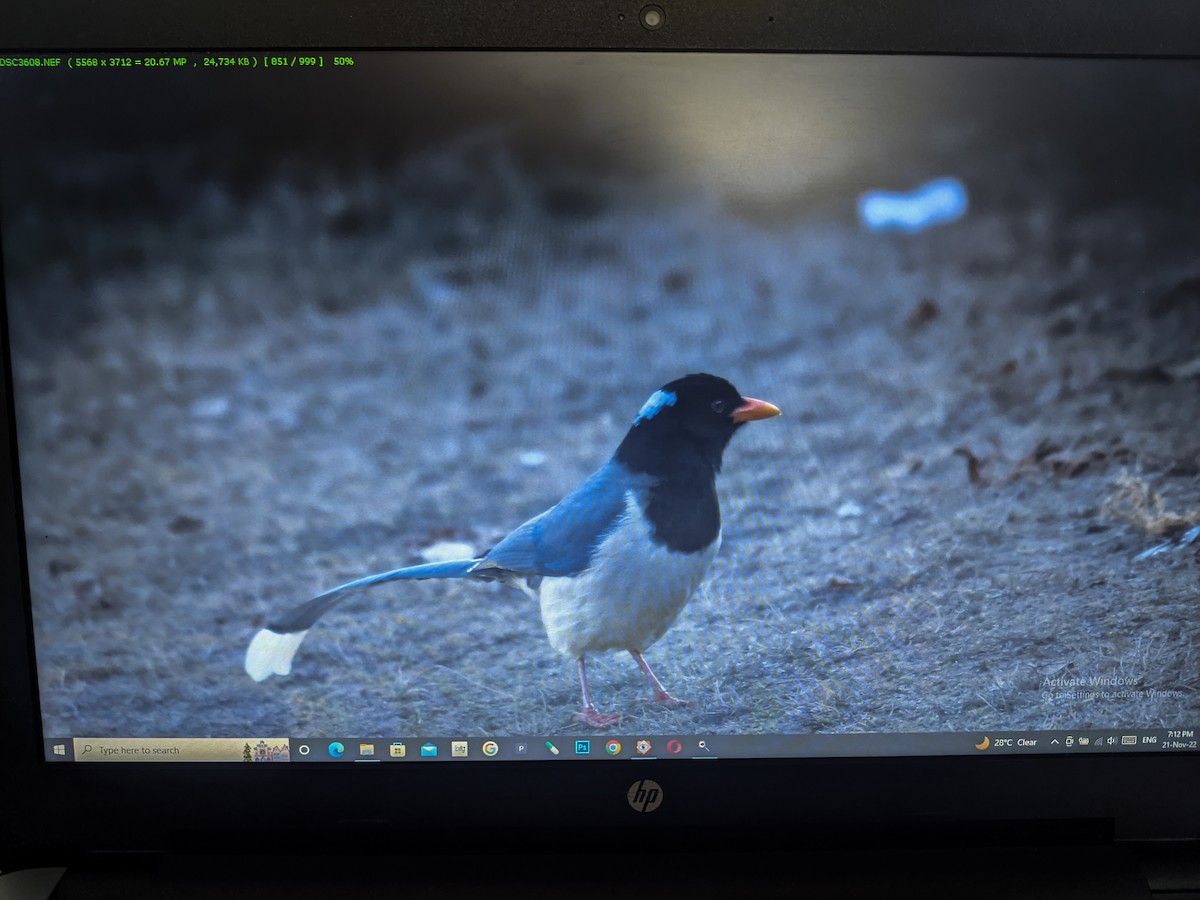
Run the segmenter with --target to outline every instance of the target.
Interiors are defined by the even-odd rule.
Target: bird
[[[728,380],[703,372],[678,378],[654,391],[639,410],[611,458],[552,507],[521,524],[480,557],[413,565],[363,577],[332,588],[283,614],[253,637],[246,652],[245,671],[256,681],[291,672],[293,659],[310,628],[353,591],[396,580],[463,579],[510,584],[537,600],[548,641],[556,651],[575,661],[583,703],[576,720],[600,730],[620,724],[621,714],[601,712],[594,703],[586,670],[586,656],[609,651],[627,651],[648,681],[656,701],[672,708],[689,705],[666,690],[642,654],[663,637],[703,580],[721,544],[722,524],[716,481],[729,440],[746,423],[780,415],[780,409],[768,402],[741,395]]]

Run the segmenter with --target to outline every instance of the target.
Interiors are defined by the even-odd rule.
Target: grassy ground
[[[114,227],[86,207],[66,221],[33,206],[18,209],[25,263],[9,288],[32,592],[47,734],[135,735],[348,734],[494,735],[579,732],[574,665],[548,648],[534,604],[505,587],[450,582],[383,586],[348,602],[309,634],[291,677],[254,684],[241,669],[248,639],[280,610],[354,576],[419,561],[423,550],[446,539],[481,549],[556,500],[611,454],[636,409],[656,386],[688,371],[712,371],[784,409],[784,417],[745,428],[729,451],[720,485],[726,538],[708,582],[647,659],[687,709],[660,709],[627,656],[598,657],[590,666],[596,702],[638,733],[841,732],[1194,724],[1200,707],[1198,567],[1189,550],[1132,562],[1167,530],[1164,513],[1192,521],[1200,504],[1200,396],[1190,364],[1197,354],[1200,254],[1179,232],[1195,222],[1159,207],[1068,208],[1048,191],[1035,154],[965,158],[958,173],[970,186],[1008,184],[959,223],[913,237],[867,235],[849,217],[853,196],[769,216],[749,215],[720,195],[650,186],[638,176],[580,177],[565,169],[535,174],[497,139],[465,136],[397,162],[335,169],[301,161],[279,168],[246,197],[216,179],[194,182],[184,208],[131,208]],[[164,150],[143,158],[114,153],[89,175],[100,184],[141,166],[160,185],[191,177],[187,159]],[[1073,697],[1053,679],[1132,676],[1141,695]],[[68,248],[71,265],[33,265]]]

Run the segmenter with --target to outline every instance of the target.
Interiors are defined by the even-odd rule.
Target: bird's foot
[[[618,714],[601,713],[595,706],[590,705],[581,712],[576,714],[577,720],[593,728],[602,729],[620,724],[622,715]]]
[[[656,702],[660,703],[671,709],[687,707],[691,705],[691,700],[679,699],[674,697],[665,691],[657,691],[654,698]]]

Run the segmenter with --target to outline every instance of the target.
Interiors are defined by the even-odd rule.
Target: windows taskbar
[[[1200,750],[1200,728],[1136,730],[1090,729],[1055,731],[949,733],[672,736],[668,735],[481,737],[294,738],[262,735],[230,738],[130,738],[99,737],[47,738],[43,743],[47,762],[304,762],[374,764],[471,760],[613,760],[688,759],[692,760],[980,755],[1071,754]]]

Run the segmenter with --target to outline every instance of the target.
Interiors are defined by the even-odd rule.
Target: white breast
[[[652,543],[650,528],[632,491],[626,494],[626,513],[600,546],[588,571],[574,577],[546,578],[540,584],[539,599],[543,622],[552,647],[574,659],[586,653],[617,649],[643,651],[663,636],[703,579],[720,545],[720,533],[710,546],[694,553],[678,553]]]

